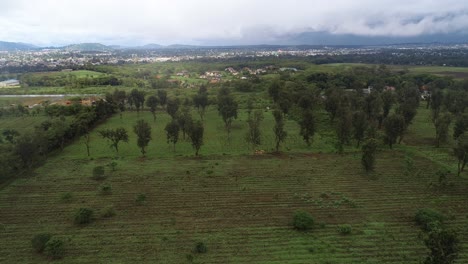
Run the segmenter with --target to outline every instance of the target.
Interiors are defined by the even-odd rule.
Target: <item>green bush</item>
[[[340,225],[338,229],[339,233],[343,235],[347,235],[351,234],[352,230],[352,229],[351,225],[347,224],[343,224],[345,225]]]
[[[46,244],[51,238],[52,237],[51,235],[46,233],[36,235],[31,241],[32,245],[36,252],[41,253],[44,251]]]
[[[102,215],[104,218],[108,218],[112,217],[116,215],[116,212],[113,206],[108,206],[110,207],[106,207],[103,212]]]
[[[314,224],[314,220],[312,216],[307,212],[303,211],[297,211],[294,216],[293,223],[295,229],[300,230],[307,230],[312,229]]]
[[[63,193],[60,198],[62,198],[60,199],[64,202],[70,202],[73,198],[73,197],[72,193],[68,192],[64,193]]]
[[[94,213],[92,209],[86,208],[81,208],[76,212],[75,217],[75,219],[74,220],[76,224],[82,225],[90,223],[92,220],[93,215]]]
[[[415,216],[415,220],[418,225],[425,231],[430,231],[436,228],[440,227],[445,219],[445,216],[439,212],[432,209],[423,208],[425,209],[419,209]]]
[[[63,257],[64,253],[64,244],[62,240],[56,238],[52,238],[46,243],[44,251],[44,254],[48,257],[52,259],[59,259]]]
[[[146,195],[144,194],[139,194],[136,199],[136,203],[140,205],[142,205],[146,200]]]
[[[198,242],[195,247],[195,252],[200,253],[205,253],[207,252],[207,248],[205,244],[202,242]]]
[[[97,166],[93,168],[92,177],[93,180],[100,181],[105,179],[105,170],[104,166]]]
[[[106,195],[111,194],[112,192],[112,186],[109,184],[104,184],[100,186],[100,190],[101,194]]]

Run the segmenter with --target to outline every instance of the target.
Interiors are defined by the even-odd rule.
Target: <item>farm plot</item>
[[[134,157],[117,159],[101,158],[91,160],[69,155],[51,158],[44,166],[36,170],[35,177],[17,181],[0,191],[0,262],[40,263],[48,261],[33,252],[29,242],[33,235],[43,232],[52,233],[66,241],[66,254],[63,263],[223,263],[417,263],[425,257],[426,251],[413,218],[417,209],[428,207],[438,209],[450,217],[448,225],[457,229],[463,244],[460,263],[468,262],[467,247],[467,179],[453,178],[445,189],[432,189],[429,184],[437,180],[434,174],[436,168],[427,159],[415,158],[412,174],[403,174],[404,155],[399,152],[384,152],[379,154],[376,173],[372,175],[364,175],[360,166],[359,155],[311,154],[293,154],[249,156],[224,156],[151,158],[143,159]],[[292,228],[292,215],[299,209],[309,211],[315,219],[315,228],[309,232],[299,232]],[[89,225],[81,227],[73,224],[73,213],[82,206],[95,209],[95,221]],[[107,179],[100,183],[90,179],[93,166],[110,164],[113,160],[116,164],[114,172],[107,166]],[[203,242],[208,250],[206,254],[193,253],[196,242]],[[338,227],[344,224],[350,224],[353,231],[348,235],[339,234]],[[117,211],[115,217],[103,218],[102,214],[109,205]],[[103,183],[112,186],[111,194],[103,195],[98,189]],[[142,195],[147,198],[137,203],[136,198]]]

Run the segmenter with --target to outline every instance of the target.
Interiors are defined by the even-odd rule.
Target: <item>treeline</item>
[[[95,106],[89,107],[83,106],[78,104],[71,107],[66,106],[54,105],[46,106],[44,110],[49,118],[29,132],[18,131],[13,129],[2,129],[0,137],[0,182],[7,180],[29,170],[33,167],[39,164],[51,153],[57,150],[62,150],[67,143],[81,136],[89,135],[90,130],[100,122],[104,121],[116,111],[115,106],[102,100],[97,102]]]
[[[51,75],[23,74],[20,79],[20,80],[23,85],[32,86],[56,87],[63,86],[69,86],[78,88],[82,87],[91,86],[117,86],[122,84],[122,80],[121,80],[116,77],[111,75],[105,76],[87,76],[80,78],[73,74],[59,74]]]

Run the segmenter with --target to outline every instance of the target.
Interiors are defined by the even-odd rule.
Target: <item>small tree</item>
[[[196,152],[195,153],[196,156],[198,156],[199,151],[203,143],[204,129],[203,124],[201,121],[197,121],[195,122],[194,122],[188,133],[190,139],[192,143],[192,145]]]
[[[127,143],[128,141],[128,134],[126,129],[121,127],[120,128],[112,129],[105,129],[98,132],[101,136],[102,137],[107,139],[111,142],[110,147],[115,149],[115,150],[118,154],[118,144],[122,141]]]
[[[399,115],[394,114],[392,115],[387,117],[384,122],[384,129],[385,135],[384,140],[386,144],[388,144],[391,149],[394,143],[396,143],[398,137],[401,137],[405,130],[405,121],[403,117]]]
[[[51,238],[46,244],[44,250],[44,254],[51,259],[59,259],[63,258],[64,254],[64,242],[61,240],[57,238]]]
[[[80,208],[75,214],[74,220],[75,224],[82,225],[89,224],[92,220],[92,219],[94,212],[92,209],[86,208]]]
[[[373,171],[373,170],[375,166],[375,155],[377,148],[377,142],[378,141],[373,138],[368,138],[364,143],[362,147],[362,155],[361,162],[366,172]]]
[[[179,113],[176,118],[180,129],[182,131],[183,139],[185,139],[185,137],[193,123],[193,119],[191,113],[190,114],[190,109],[188,106],[184,106],[181,112],[180,110]]]
[[[300,135],[304,138],[302,139],[306,142],[307,146],[311,146],[311,141],[315,133],[316,128],[315,119],[314,115],[311,109],[303,109],[301,118],[299,122],[300,128]]]
[[[175,152],[176,143],[178,142],[179,134],[179,125],[177,121],[173,120],[167,124],[165,128],[167,139],[167,143],[172,143],[173,145],[173,151]]]
[[[395,101],[395,96],[393,92],[394,91],[388,90],[381,93],[382,104],[383,112],[383,117],[384,119],[387,118],[388,114],[389,114],[392,107]]]
[[[156,120],[156,111],[159,101],[157,97],[155,96],[149,96],[146,101],[146,106],[149,107],[151,114],[152,112],[153,118],[154,123]]]
[[[206,86],[202,85],[199,89],[196,95],[194,96],[193,101],[195,107],[196,107],[202,121],[203,119],[204,121],[204,117],[206,109],[206,108],[208,105],[208,95]]]
[[[133,89],[130,94],[128,98],[129,103],[135,105],[138,115],[140,110],[142,107],[143,109],[145,99],[145,95],[143,91],[139,91],[138,89]]]
[[[456,120],[454,125],[453,132],[453,138],[456,139],[457,139],[468,130],[468,113],[466,114],[460,115]]]
[[[246,139],[247,143],[251,144],[254,150],[258,145],[262,144],[261,143],[261,135],[260,124],[263,119],[263,112],[260,110],[258,110],[254,112],[254,116],[253,117],[248,119],[247,121],[249,128],[249,129],[246,135]]]
[[[173,118],[171,119],[175,119],[180,105],[180,103],[178,99],[170,99],[167,101],[167,105],[166,110],[168,114]]]
[[[454,231],[442,229],[435,229],[430,232],[425,242],[426,247],[430,250],[429,254],[423,264],[450,264],[454,263],[458,256],[458,252],[460,251],[459,242],[457,235]]]
[[[314,220],[312,216],[307,212],[303,211],[297,211],[294,215],[293,222],[294,228],[298,230],[304,231],[312,229],[314,224]]]
[[[287,136],[287,132],[284,130],[284,126],[283,115],[280,110],[275,109],[273,112],[274,117],[275,121],[275,125],[273,129],[273,131],[275,135],[275,141],[276,143],[275,148],[278,153],[280,146],[280,145],[283,141],[284,142]]]
[[[137,144],[140,149],[143,156],[145,156],[146,152],[146,148],[148,145],[150,140],[152,139],[151,134],[151,127],[146,121],[142,120],[138,120],[136,124],[133,129],[134,129],[134,132],[137,136]]]
[[[458,172],[457,174],[458,176],[463,172],[466,165],[468,161],[468,136],[464,134],[463,134],[458,138],[457,143],[453,150],[456,157],[458,161]]]
[[[157,94],[159,101],[159,102],[163,107],[166,106],[167,100],[167,92],[164,90],[158,90]]]
[[[339,115],[338,117],[339,119],[335,127],[336,131],[337,139],[337,149],[339,153],[343,153],[345,143],[346,144],[348,144],[350,139],[352,126],[352,118],[348,107],[346,107],[339,111],[338,110]]]
[[[39,234],[35,236],[34,237],[31,241],[32,246],[37,253],[41,253],[44,251],[46,244],[51,238],[52,237],[51,235],[47,233],[42,233],[44,234]]]
[[[368,125],[368,122],[366,118],[366,114],[362,111],[358,111],[353,114],[352,118],[353,136],[357,143],[358,148],[361,142],[364,138]]]
[[[105,178],[105,170],[104,166],[97,166],[93,168],[92,174],[92,179],[97,181],[104,180]]]

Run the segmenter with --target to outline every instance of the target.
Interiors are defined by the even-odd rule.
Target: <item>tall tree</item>
[[[263,119],[263,112],[260,110],[256,110],[253,115],[253,117],[250,117],[247,121],[249,129],[246,135],[246,139],[247,143],[251,144],[252,148],[254,149],[259,145],[261,144],[261,131],[260,126],[261,122]]]
[[[202,85],[199,89],[196,95],[194,96],[193,101],[193,102],[200,116],[201,120],[205,120],[204,119],[206,108],[208,105],[208,95],[206,86]]]
[[[195,155],[198,156],[199,152],[200,149],[203,144],[204,131],[204,127],[202,122],[200,121],[195,121],[189,131],[189,137],[192,143],[192,145],[196,152]]]
[[[383,119],[387,118],[388,114],[389,114],[392,107],[395,102],[395,97],[394,92],[390,90],[387,90],[383,92],[382,91],[381,96],[383,112]]]
[[[167,101],[167,105],[166,109],[167,113],[171,116],[172,119],[175,119],[180,106],[180,101],[177,99],[170,99],[168,100]]]
[[[130,94],[128,100],[134,105],[136,109],[138,114],[139,114],[140,109],[143,108],[145,99],[145,96],[143,91],[139,91],[138,89],[133,89]]]
[[[440,113],[444,98],[443,93],[440,89],[434,89],[431,94],[430,99],[431,117],[434,122],[439,117],[439,113]]]
[[[276,152],[278,152],[280,147],[280,144],[285,141],[286,137],[287,137],[287,133],[284,128],[284,124],[283,115],[281,111],[277,109],[273,110],[273,115],[275,120],[275,124],[273,130],[273,131],[275,135],[275,140],[276,144],[275,146]]]
[[[115,150],[118,154],[118,144],[122,141],[127,143],[128,141],[128,134],[126,129],[121,127],[120,128],[112,129],[106,129],[98,131],[98,132],[101,136],[102,137],[108,139],[110,142],[110,147],[115,149]]]
[[[127,92],[116,89],[113,94],[112,97],[114,102],[116,103],[119,110],[120,117],[122,120],[122,115],[125,110],[125,104],[127,97],[126,93]]]
[[[172,143],[173,145],[173,151],[175,152],[176,147],[176,143],[178,142],[180,128],[178,122],[175,120],[173,120],[168,123],[167,124],[165,128],[166,133],[167,143]]]
[[[398,138],[402,136],[404,132],[406,127],[404,118],[400,115],[396,114],[395,114],[388,116],[384,121],[383,126],[384,124],[384,130],[385,134],[384,139],[385,143],[389,145],[391,149],[394,143],[395,144]]]
[[[378,141],[373,138],[367,138],[363,144],[362,148],[362,152],[361,163],[363,166],[366,172],[369,172],[374,170],[375,164],[375,155],[377,148],[377,142]]]
[[[150,112],[151,112],[153,116],[153,120],[155,123],[156,119],[156,111],[158,104],[159,101],[157,97],[153,95],[151,96],[149,96],[146,101],[146,106],[150,108]]]
[[[237,118],[238,103],[235,100],[230,91],[228,87],[225,87],[221,88],[218,94],[218,111],[224,122],[228,135],[229,136],[230,134],[233,120]]]
[[[429,232],[428,236],[425,240],[426,247],[430,250],[429,254],[423,264],[450,264],[455,263],[459,253],[460,249],[460,241],[457,235],[454,231],[441,228],[436,228]]]
[[[352,130],[352,116],[350,113],[350,109],[347,107],[340,109],[338,117],[338,121],[335,127],[337,138],[337,144],[336,146],[339,153],[343,153],[344,149],[344,145],[349,143],[350,138]]]
[[[468,113],[462,115],[459,115],[457,118],[454,125],[453,132],[453,138],[456,139],[467,131],[468,131]]]
[[[163,107],[166,106],[167,100],[167,92],[164,90],[158,90],[157,94],[159,101],[159,102]]]
[[[357,111],[353,114],[352,118],[353,136],[357,143],[357,147],[359,147],[362,140],[364,139],[365,133],[368,127],[368,122],[365,113],[361,111]]]
[[[190,129],[193,123],[193,119],[191,114],[190,107],[186,106],[184,106],[181,111],[177,114],[176,119],[178,123],[179,127],[182,132],[183,136],[183,139],[185,139],[186,135]]]
[[[314,135],[316,130],[316,123],[314,114],[311,108],[307,108],[302,111],[301,118],[299,122],[300,128],[300,134],[305,142],[306,142],[307,146],[310,146]]]
[[[451,121],[451,116],[447,111],[447,113],[440,115],[438,114],[434,122],[436,131],[436,147],[439,147],[441,143],[443,143],[447,141],[448,136],[449,132],[449,128]]]
[[[458,161],[458,176],[463,172],[466,165],[468,161],[468,135],[462,134],[457,140],[456,146],[454,148],[454,153]]]
[[[151,127],[146,121],[142,120],[138,120],[134,127],[133,128],[134,133],[137,135],[137,144],[140,149],[143,156],[145,156],[146,152],[146,148],[152,138],[151,133]]]

